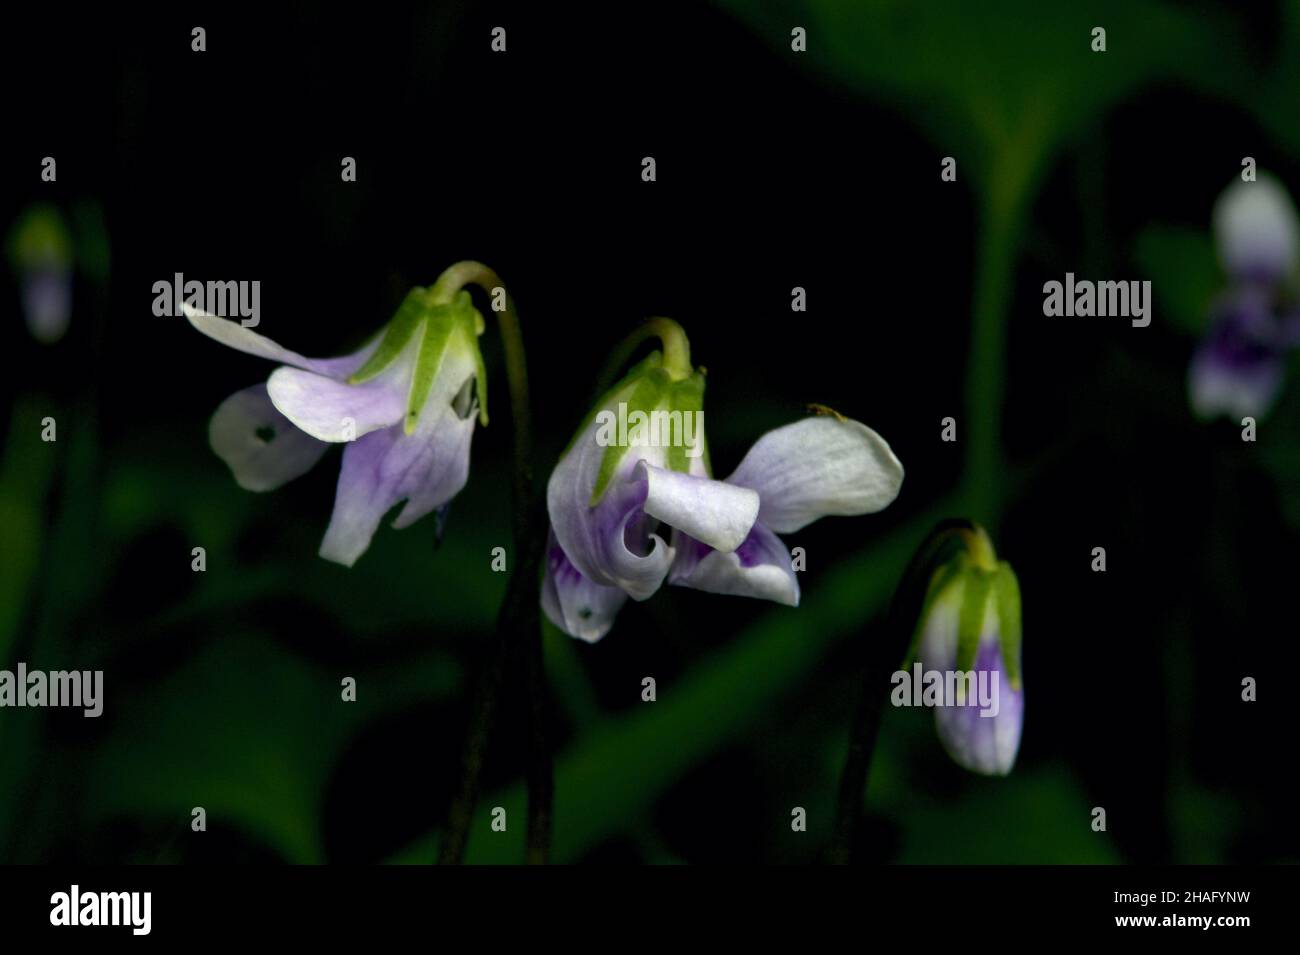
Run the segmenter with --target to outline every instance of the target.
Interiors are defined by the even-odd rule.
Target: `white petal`
[[[758,520],[777,534],[794,532],[823,516],[852,516],[880,511],[897,497],[903,478],[903,468],[886,443],[877,433],[856,421],[820,416],[807,418],[764,434],[751,448],[728,482],[756,490],[762,500]]]
[[[240,488],[257,492],[272,490],[310,470],[330,446],[299,430],[275,409],[269,398],[265,384],[259,384],[231,395],[218,408],[209,424],[209,438],[212,448],[230,468]]]
[[[542,606],[547,616],[555,626],[573,637],[593,644],[608,633],[619,610],[628,598],[626,593],[617,587],[599,585],[586,578],[569,560],[552,532],[550,536],[545,573],[542,586]]]
[[[345,377],[361,367],[378,345],[381,337],[375,336],[361,349],[349,355],[330,359],[316,359],[308,358],[281,346],[272,340],[243,326],[237,321],[224,319],[183,303],[182,308],[193,327],[214,340],[240,351],[276,362],[338,378]]]
[[[758,493],[748,488],[655,466],[641,460],[638,465],[638,472],[647,482],[646,498],[643,506],[645,513],[718,550],[731,552],[745,540],[754,524],[760,505]]]
[[[724,553],[678,535],[672,540],[678,555],[668,578],[671,584],[723,595],[757,597],[790,606],[799,606],[800,592],[789,551],[778,537],[760,523],[755,523],[747,539],[732,553]]]
[[[1296,212],[1287,191],[1272,178],[1265,176],[1252,183],[1234,180],[1217,201],[1213,215],[1214,226],[1220,259],[1225,271],[1237,279],[1277,282],[1296,268],[1298,242]]]

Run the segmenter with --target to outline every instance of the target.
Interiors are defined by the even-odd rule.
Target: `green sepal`
[[[958,633],[956,670],[963,672],[973,669],[982,633],[984,617],[995,574],[982,571],[968,564],[964,576],[964,587],[958,620]]]
[[[454,305],[446,304],[431,307],[428,311],[409,388],[404,430],[408,435],[414,432],[420,415],[441,367],[448,344],[456,330],[455,325]]]
[[[395,361],[409,342],[429,313],[426,290],[418,286],[409,292],[386,327],[380,345],[364,364],[347,379],[350,384],[357,384],[375,377]]]
[[[662,405],[672,382],[670,374],[660,366],[654,366],[646,369],[632,387],[630,393],[625,399],[627,418],[631,417],[634,412],[641,411],[648,414]],[[598,503],[629,447],[616,442],[606,446],[589,504],[592,508]]]
[[[908,651],[900,669],[909,669],[916,658],[924,629],[935,603],[944,596],[949,587],[957,581],[964,569],[961,555],[950,561],[944,562],[933,571],[918,613],[915,618],[915,623]]]
[[[482,315],[474,308],[468,292],[460,291],[451,302],[429,306],[409,390],[404,430],[408,434],[413,433],[442,366],[449,347],[467,348],[473,351],[475,363],[475,385],[481,423],[487,424],[485,370],[481,352],[478,347],[477,338],[483,323]]]
[[[694,372],[689,377],[672,383],[669,389],[668,411],[681,411],[684,433],[686,418],[702,411],[704,396],[704,376],[698,372]],[[669,443],[667,462],[671,470],[688,473],[691,459],[687,454],[688,448],[683,444]],[[694,436],[700,443],[705,460],[706,471],[711,472],[707,458],[707,448],[704,444],[703,428]]]
[[[71,268],[73,243],[63,218],[55,206],[45,201],[34,204],[24,211],[9,233],[7,247],[11,266],[18,272],[51,264],[65,268]]]
[[[1021,651],[1022,637],[1021,596],[1017,578],[1009,564],[1002,560],[998,565],[994,581],[994,595],[999,622],[1000,642],[1003,664],[1013,690],[1021,690]]]

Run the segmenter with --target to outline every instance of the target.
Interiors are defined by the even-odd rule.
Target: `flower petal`
[[[701,476],[683,473],[652,465],[642,459],[636,466],[632,479],[646,481],[646,495],[643,505],[645,513],[718,550],[732,551],[744,541],[752,528],[760,507],[759,494],[753,490]]]
[[[72,275],[68,270],[60,268],[39,268],[26,273],[22,278],[22,303],[29,330],[34,337],[43,344],[52,344],[63,337],[70,323],[72,290]]]
[[[648,599],[662,583],[675,553],[655,531],[657,522],[643,512],[648,483],[644,478],[636,479],[637,464],[645,458],[661,463],[665,456],[660,448],[631,448],[617,468],[598,504],[594,507],[589,504],[605,449],[596,442],[597,423],[594,418],[556,465],[547,485],[547,507],[555,537],[574,566],[595,584],[620,588],[637,600]]]
[[[214,451],[230,468],[239,487],[256,492],[272,490],[309,471],[330,447],[300,430],[276,410],[269,397],[264,382],[230,395],[216,410],[209,425],[209,441]]]
[[[542,606],[548,618],[557,627],[572,637],[593,643],[602,638],[610,629],[617,613],[627,599],[627,594],[619,588],[595,584],[577,570],[559,545],[552,530],[550,534],[545,572],[542,587]]]
[[[770,600],[789,606],[799,606],[800,591],[789,551],[779,537],[759,522],[754,524],[746,540],[731,553],[721,552],[683,534],[676,535],[672,541],[678,554],[669,575],[669,583],[718,594],[753,597]]]
[[[1298,243],[1296,211],[1285,188],[1270,177],[1262,177],[1254,182],[1234,181],[1219,198],[1214,208],[1213,219],[1220,260],[1225,270],[1236,279],[1269,284],[1278,282],[1296,268]]]
[[[1266,301],[1259,295],[1244,290],[1218,303],[1207,334],[1194,355],[1188,374],[1189,400],[1195,413],[1202,418],[1211,418],[1224,414],[1237,421],[1246,416],[1261,417],[1270,410],[1282,386],[1285,369],[1285,356],[1280,339],[1281,331],[1274,323]]]
[[[183,303],[182,308],[191,325],[205,335],[236,350],[282,364],[336,378],[344,378],[359,368],[379,344],[379,337],[375,336],[361,349],[349,355],[328,359],[316,359],[308,358],[281,346],[272,340],[234,321],[222,318]]]
[[[826,416],[809,417],[766,433],[755,443],[727,482],[756,490],[762,502],[757,519],[775,533],[791,533],[824,516],[848,516],[879,512],[897,497],[903,478],[903,468],[882,437],[859,422]]]
[[[364,553],[385,514],[401,500],[408,501],[393,524],[401,529],[450,500],[464,485],[468,477],[470,441],[475,421],[473,417],[461,420],[448,406],[424,413],[415,432],[407,436],[401,423],[365,435],[345,448],[332,517],[320,549],[321,557],[350,566]]]
[[[1024,692],[1013,689],[1003,667],[1000,648],[996,642],[982,642],[975,661],[977,696],[963,702],[937,706],[935,710],[936,731],[949,756],[966,770],[986,775],[1006,776],[1015,764],[1022,733],[1024,716]],[[987,708],[979,705],[978,694],[985,691],[991,703]]]

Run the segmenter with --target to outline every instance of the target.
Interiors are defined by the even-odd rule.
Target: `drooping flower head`
[[[196,329],[229,347],[280,363],[267,381],[233,394],[216,410],[208,432],[213,449],[230,467],[240,486],[252,491],[269,491],[310,470],[332,443],[345,445],[331,520],[320,549],[321,557],[349,566],[365,551],[385,513],[404,500],[393,526],[403,528],[448,502],[466,484],[475,416],[487,423],[485,374],[477,340],[485,322],[464,290],[452,294],[437,286],[411,290],[386,328],[357,352],[335,359],[310,359],[289,350],[250,329],[185,304],[185,314]]]
[[[935,726],[942,744],[954,761],[968,770],[985,775],[1007,775],[1012,769],[1019,749],[1024,717],[1024,697],[1021,667],[1021,619],[1019,583],[1009,564],[998,560],[985,532],[976,526],[964,537],[969,544],[933,571],[916,631],[915,654],[924,669],[941,675],[946,691],[935,711]],[[993,706],[969,694],[975,688],[991,690]]]
[[[660,525],[684,532],[724,552],[732,551],[748,537],[760,506],[755,491],[711,479],[707,474],[707,450],[702,428],[704,377],[689,364],[689,347],[679,326],[661,319],[665,351],[652,353],[605,394],[579,430],[550,477],[546,494],[551,530],[542,595],[543,607],[552,621],[571,635],[591,641],[604,635],[627,596],[644,601],[656,592],[667,576],[676,553]]]
[[[541,598],[548,617],[569,635],[592,642],[606,635],[626,598],[645,600],[665,582],[721,594],[761,597],[797,606],[800,592],[790,554],[777,534],[794,532],[822,516],[867,514],[884,508],[898,495],[903,469],[883,439],[864,425],[835,415],[807,419],[772,431],[758,441],[733,474],[724,481],[713,480],[702,424],[695,429],[698,443],[686,447],[612,439],[607,429],[639,413],[652,434],[654,415],[702,415],[703,377],[683,360],[685,338],[674,323],[676,348],[654,353],[604,396],[554,471],[548,486],[548,505],[552,526]]]
[[[1300,227],[1290,198],[1285,189],[1271,177],[1262,176],[1253,182],[1235,181],[1216,202],[1213,219],[1218,256],[1230,285],[1212,306],[1209,328],[1192,360],[1188,377],[1189,399],[1194,411],[1205,419],[1223,414],[1238,419],[1246,416],[1261,417],[1269,411],[1282,388],[1287,350],[1299,343],[1300,315],[1289,288],[1300,262]]]
[[[68,328],[72,303],[73,263],[72,241],[61,215],[52,205],[40,203],[26,210],[10,232],[8,249],[11,265],[19,279],[23,312],[30,332],[40,343],[51,344],[62,338]]]

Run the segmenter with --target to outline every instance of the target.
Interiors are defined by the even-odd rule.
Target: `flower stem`
[[[618,380],[619,374],[637,348],[648,339],[658,337],[663,347],[663,366],[676,378],[685,378],[693,372],[690,357],[689,341],[680,323],[665,317],[654,317],[641,324],[615,346],[597,379],[600,384],[597,392],[602,393]]]
[[[886,615],[884,639],[868,641],[858,701],[850,728],[850,743],[840,782],[835,824],[827,861],[832,864],[848,864],[852,859],[873,755],[886,700],[892,688],[892,674],[901,665],[906,666],[916,628],[933,575],[938,567],[951,558],[955,550],[963,550],[977,561],[997,562],[991,543],[982,527],[968,520],[948,519],[937,524],[914,552],[897,586]]]
[[[973,298],[973,316],[966,377],[965,412],[969,420],[966,463],[966,482],[970,511],[975,520],[996,528],[1002,509],[1004,465],[1001,443],[1001,422],[1005,392],[1007,320],[1012,288],[1012,279],[1021,228],[1022,203],[1018,200],[1024,176],[1017,167],[1009,167],[994,178],[982,210]]]
[[[463,860],[505,672],[512,659],[522,664],[528,691],[529,740],[527,777],[529,800],[527,862],[544,863],[549,849],[553,793],[552,759],[546,736],[546,695],[537,589],[545,538],[540,512],[541,502],[533,483],[531,425],[526,357],[520,325],[513,301],[495,272],[479,262],[467,261],[450,266],[437,280],[432,293],[449,298],[466,285],[474,284],[495,297],[497,288],[503,290],[504,306],[497,314],[503,345],[514,432],[514,485],[512,526],[514,542],[514,564],[498,618],[496,643],[478,684],[466,742],[461,785],[453,801],[439,855],[440,863],[458,863]]]

